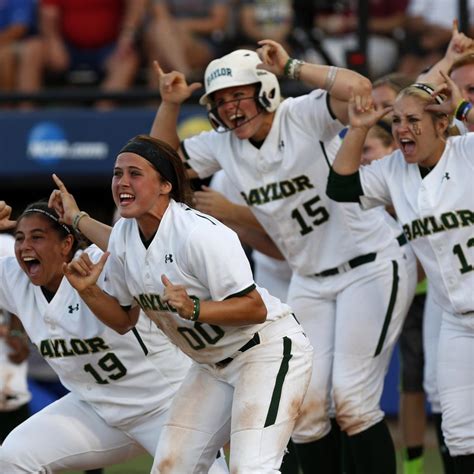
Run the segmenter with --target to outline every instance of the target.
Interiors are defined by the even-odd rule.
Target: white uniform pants
[[[173,400],[169,419],[162,431],[152,472],[156,474],[189,474],[206,472],[217,449],[231,437],[230,471],[242,474],[256,474],[277,473],[308,385],[311,373],[312,348],[308,340],[292,316],[287,316],[293,321],[282,334],[271,334],[273,326],[282,326],[277,320],[259,332],[260,343],[238,356],[223,369],[213,364],[194,364]]]
[[[438,352],[438,384],[442,416],[442,431],[451,456],[457,456],[474,454],[474,314],[464,315],[453,314],[443,311]]]
[[[169,404],[159,412],[149,413],[122,430],[108,425],[100,418],[89,404],[79,400],[74,394],[70,393],[37,413],[13,430],[0,448],[0,473],[16,474],[25,473],[46,474],[66,470],[87,470],[121,463],[147,451],[152,455],[155,453],[159,434],[167,417]],[[228,472],[223,458],[214,463],[211,469],[212,474],[222,474]],[[214,454],[214,460],[217,453],[217,448]]]
[[[400,256],[396,261],[386,258],[362,265],[340,274],[324,277],[305,277],[295,274],[290,285],[288,302],[302,325],[314,348],[312,378],[292,438],[295,443],[308,443],[324,437],[330,430],[329,412],[332,394],[334,401],[337,421],[343,430],[352,435],[362,432],[379,422],[385,416],[379,406],[385,376],[394,345],[400,333],[403,322],[414,295],[416,283],[416,263],[410,251],[406,259],[401,248]]]
[[[164,421],[164,414],[151,414],[143,419],[141,425],[131,427],[128,433],[107,425],[95,412],[90,405],[78,399],[75,395],[70,393],[35,414],[11,432],[0,449],[0,471],[11,474],[22,473],[50,473],[67,469],[92,469],[123,462],[145,451],[140,445],[144,446],[150,453],[154,452],[158,433]]]
[[[428,289],[425,302],[425,306],[423,318],[423,345],[425,366],[424,367],[424,380],[423,384],[427,399],[430,403],[432,412],[437,414],[441,413],[441,407],[439,397],[437,377],[438,365],[438,360],[437,362],[440,331],[443,311],[441,307],[434,301],[433,292],[432,288],[428,285]]]

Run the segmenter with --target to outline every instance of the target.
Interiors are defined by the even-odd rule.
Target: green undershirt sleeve
[[[328,197],[338,202],[359,202],[359,197],[363,195],[362,186],[360,180],[360,175],[358,171],[350,175],[341,175],[335,172],[331,169],[329,174],[326,192]]]

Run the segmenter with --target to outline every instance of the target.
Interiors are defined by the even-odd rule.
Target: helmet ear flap
[[[272,102],[271,100],[275,98],[276,93],[275,88],[272,88],[268,93],[264,91],[260,92],[258,96],[258,101],[261,106],[267,111],[271,111],[272,107]],[[260,91],[263,88],[261,87],[260,87]]]
[[[211,124],[214,130],[216,130],[221,127],[227,129],[226,125],[224,123],[220,117],[217,111],[217,107],[208,107],[207,113],[209,121]]]
[[[267,97],[266,93],[262,93],[264,94],[258,96],[258,102],[266,111],[271,105],[269,100]]]

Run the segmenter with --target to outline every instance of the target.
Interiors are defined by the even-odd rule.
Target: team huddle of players
[[[32,203],[12,222],[10,206],[0,201],[0,229],[14,228],[14,256],[0,258],[0,306],[21,319],[24,330],[71,392],[15,428],[0,448],[0,471],[11,473],[90,469],[121,462],[145,450],[154,456],[153,473],[279,473],[288,441],[292,440],[300,470],[305,473],[340,473],[342,438],[356,474],[396,473],[395,449],[380,406],[384,376],[415,292],[417,281],[416,258],[422,265],[441,318],[436,374],[443,433],[456,474],[472,474],[474,467],[473,351],[474,323],[473,190],[465,178],[473,175],[474,136],[466,130],[474,121],[472,106],[448,74],[453,62],[472,55],[473,41],[455,30],[450,44],[451,62],[436,65],[425,79],[403,89],[389,106],[375,107],[371,81],[354,71],[293,60],[278,42],[261,40],[257,51],[238,50],[208,64],[202,102],[215,129],[180,141],[176,130],[180,107],[200,85],[187,83],[183,73],[165,73],[155,64],[162,100],[149,135],[134,136],[118,153],[113,170],[112,194],[121,218],[111,228],[83,212],[58,176],[49,201]],[[268,267],[291,274],[284,302],[256,283],[241,241],[286,263],[271,262]],[[368,166],[360,165],[371,134],[390,113],[394,147]],[[303,81],[314,89],[306,95],[282,100],[277,75]],[[226,197],[207,187],[192,199],[188,178],[206,178],[219,172],[226,184],[220,186]],[[221,448],[230,441],[229,467],[220,454]],[[453,116],[457,121],[457,136],[451,136]],[[336,424],[345,437],[335,436]],[[94,244],[85,249],[83,237]]]

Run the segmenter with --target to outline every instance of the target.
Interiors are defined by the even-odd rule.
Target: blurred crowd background
[[[212,60],[238,48],[257,49],[259,39],[270,38],[282,43],[292,57],[315,63],[348,67],[366,75],[373,81],[390,73],[401,73],[413,78],[443,57],[452,35],[453,19],[458,19],[460,30],[474,39],[474,0],[0,0],[0,198],[14,207],[14,217],[30,202],[48,196],[52,189],[51,172],[57,173],[80,202],[82,208],[101,220],[110,222],[115,208],[110,195],[110,176],[116,153],[129,137],[149,131],[159,99],[158,86],[152,63],[156,59],[164,71],[177,70],[185,74],[188,82],[202,81],[206,65]],[[34,412],[64,393],[56,376],[33,350],[29,360],[29,387],[33,395],[29,409]],[[191,102],[182,109],[179,132],[182,138],[210,127],[204,109]],[[398,412],[398,356],[396,350],[386,383],[386,398],[382,397],[382,407],[391,416]],[[292,95],[307,92],[303,83],[281,79],[283,95]]]
[[[271,38],[285,45],[291,56],[309,61],[348,67],[364,73],[373,80],[389,72],[402,72],[413,77],[442,57],[451,36],[452,20],[459,17],[461,29],[469,36],[473,35],[474,0],[441,0],[0,0],[0,90],[2,97],[0,106],[27,109],[50,102],[60,103],[61,91],[79,92],[79,99],[74,97],[76,105],[91,90],[102,93],[94,103],[98,108],[107,109],[116,106],[109,94],[136,91],[143,93],[135,97],[151,97],[157,86],[151,65],[155,58],[165,71],[178,70],[184,73],[189,81],[201,81],[205,67],[209,61],[239,47],[255,49],[259,39]],[[19,100],[18,96],[29,99],[43,93],[43,100]]]

